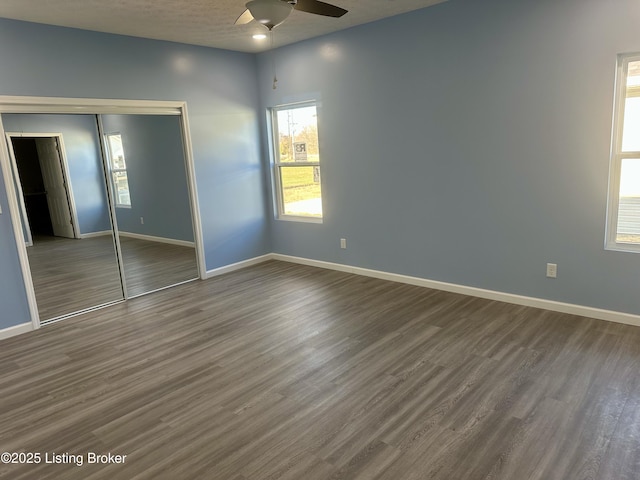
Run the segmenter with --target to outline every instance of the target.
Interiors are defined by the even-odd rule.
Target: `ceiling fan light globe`
[[[255,20],[270,29],[282,23],[290,14],[293,9],[292,5],[286,2],[279,0],[252,0],[247,3],[246,6]]]

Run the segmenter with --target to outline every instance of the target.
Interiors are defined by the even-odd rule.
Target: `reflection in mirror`
[[[106,186],[102,164],[96,118],[90,115],[3,114],[2,119],[6,131],[22,225],[40,319],[45,321],[123,299],[123,294],[108,207]]]
[[[123,263],[127,296],[132,297],[162,288],[199,278],[183,144],[181,121],[180,116],[168,115],[126,115],[101,115],[105,141],[107,164],[109,172],[119,240]]]

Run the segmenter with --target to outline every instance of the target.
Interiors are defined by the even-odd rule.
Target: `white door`
[[[39,158],[45,189],[47,193],[47,199],[54,235],[67,238],[75,238],[69,200],[67,194],[65,178],[62,169],[62,165],[57,143],[57,138],[36,138],[36,146]]]

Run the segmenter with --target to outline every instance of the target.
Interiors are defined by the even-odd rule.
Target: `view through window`
[[[280,216],[306,217],[322,219],[322,205],[319,144],[317,122],[317,109],[315,103],[306,103],[301,105],[277,107],[272,110],[272,125],[274,136],[274,169],[278,208]]]
[[[116,207],[130,207],[131,205],[126,163],[123,148],[121,134],[109,134],[107,137],[110,155],[110,168],[113,181],[115,199],[116,203]]]
[[[617,111],[616,123],[614,133],[614,140],[610,196],[610,231],[608,243],[612,246],[618,245],[637,246],[640,250],[640,54],[629,56],[620,56],[619,65]]]

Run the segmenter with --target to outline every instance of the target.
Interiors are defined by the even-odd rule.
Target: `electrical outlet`
[[[142,217],[140,217],[140,223],[143,224],[144,224],[144,218]]]
[[[341,238],[340,241],[340,248],[342,249],[346,249],[347,247],[346,240],[345,238]]]
[[[547,263],[546,270],[546,276],[549,278],[557,278],[557,264],[551,263]]]

